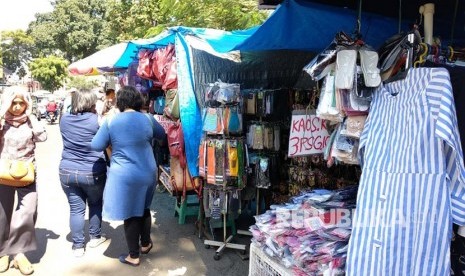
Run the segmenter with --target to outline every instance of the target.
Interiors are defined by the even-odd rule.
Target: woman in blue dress
[[[147,254],[153,246],[150,235],[151,224],[150,207],[157,179],[157,167],[153,152],[152,145],[153,140],[164,140],[166,135],[164,130],[154,118],[140,112],[143,102],[142,96],[133,86],[124,86],[117,92],[116,105],[120,112],[106,119],[93,139],[91,145],[94,150],[102,151],[111,145],[112,151],[109,172],[104,192],[103,219],[113,221],[124,220],[124,230],[129,254],[122,254],[119,258],[120,262],[137,267],[140,262],[139,257],[140,253]]]

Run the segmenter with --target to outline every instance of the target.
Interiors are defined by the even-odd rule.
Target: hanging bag
[[[168,117],[173,120],[176,120],[180,118],[180,114],[179,103],[178,93],[177,89],[169,89],[166,93],[165,98],[164,115]]]
[[[137,69],[137,75],[143,78],[150,79],[153,77],[152,66],[151,62],[152,58],[152,55],[153,51],[147,50],[141,50],[139,53],[139,61]]]
[[[9,186],[18,187],[24,187],[29,185],[33,183],[35,179],[35,171],[34,166],[32,162],[23,161],[6,159],[0,159],[0,184]]]
[[[187,162],[185,154],[184,143],[184,138],[180,121],[178,121],[170,125],[167,131],[167,137],[170,155],[171,155],[170,164],[171,178],[172,186],[176,192],[182,191],[182,198],[185,199],[186,197],[186,192],[193,190],[200,195],[201,187],[201,182],[197,179],[193,179],[190,175],[187,169]]]

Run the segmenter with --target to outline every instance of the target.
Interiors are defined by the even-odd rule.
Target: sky
[[[12,30],[21,29],[26,30],[30,22],[35,20],[35,14],[38,13],[50,12],[53,8],[50,3],[50,0],[0,0],[1,4],[0,13],[0,31],[5,30]]]

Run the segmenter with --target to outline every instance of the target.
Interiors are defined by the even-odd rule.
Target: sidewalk
[[[71,243],[69,227],[69,206],[60,185],[58,177],[58,167],[61,151],[61,140],[57,125],[50,126],[46,126],[50,138],[45,143],[39,144],[37,150],[39,209],[36,231],[38,242],[38,250],[26,254],[34,266],[36,272],[32,275],[42,276],[83,275],[90,276],[121,275],[173,276],[178,275],[195,276],[199,275],[224,276],[241,276],[248,275],[248,260],[242,260],[239,251],[227,248],[223,253],[221,259],[217,261],[213,258],[216,248],[206,249],[203,243],[196,232],[194,217],[189,217],[184,225],[179,225],[174,214],[174,205],[175,199],[167,193],[156,192],[152,204],[153,209],[152,239],[154,243],[154,247],[148,255],[141,256],[141,263],[139,267],[132,267],[118,262],[118,255],[127,252],[122,223],[112,223],[104,222],[102,227],[109,240],[96,248],[88,248],[84,256],[80,258],[74,257],[71,250]],[[18,269],[11,268],[5,273],[0,274],[0,276],[21,275]],[[238,237],[239,241],[247,245],[250,241],[250,237]]]

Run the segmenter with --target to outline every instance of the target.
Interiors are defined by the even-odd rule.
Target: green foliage
[[[169,0],[160,0],[160,24],[167,26],[174,26],[178,25],[194,27],[210,28],[226,30],[231,30],[246,29],[253,26],[261,24],[266,18],[268,14],[257,9],[257,0],[205,0],[191,1]]]
[[[183,26],[229,30],[233,30],[244,29],[261,24],[268,16],[267,12],[258,11],[256,0],[201,0],[193,1],[171,0],[142,0],[138,1],[124,0],[109,0],[108,5],[108,17],[110,36],[117,37],[119,41],[156,36],[168,27],[177,26]]]
[[[25,67],[30,60],[35,51],[33,38],[29,36],[22,30],[18,30],[14,31],[5,31],[1,33],[0,49],[1,55],[1,64],[6,68],[14,72],[20,70],[25,71]]]
[[[177,0],[56,0],[52,2],[54,9],[51,13],[36,14],[36,20],[29,25],[28,34],[31,40],[23,40],[25,45],[30,42],[35,47],[17,51],[27,56],[21,58],[26,61],[36,57],[42,58],[49,56],[62,57],[71,62],[84,58],[99,50],[122,41],[155,36],[168,27],[180,25],[184,26],[230,30],[245,29],[262,23],[267,18],[267,13],[257,10],[257,0],[199,0],[195,1]],[[21,62],[9,61],[10,66],[18,66]],[[20,54],[9,57],[11,59]]]
[[[106,18],[106,1],[96,0],[89,0],[85,1],[79,0],[56,0],[54,6],[54,10],[50,13],[36,15],[36,21],[30,24],[28,31],[35,40],[42,51],[42,57],[49,54],[60,55],[64,57],[69,61],[74,61],[90,55],[98,50],[109,46],[116,43],[115,39],[109,36]]]
[[[99,81],[94,79],[90,79],[89,77],[83,76],[71,76],[67,83],[68,88],[69,87],[74,87],[80,90],[81,89],[91,89],[99,86]]]
[[[140,38],[143,38],[150,28],[157,25],[159,12],[158,7],[158,0],[141,0],[137,1],[125,0],[108,0],[108,13],[107,17],[108,23],[109,36],[116,37],[118,41],[123,41]]]
[[[27,32],[30,36],[34,38],[35,45],[37,50],[37,55],[34,57],[46,56],[58,51],[55,47],[55,42],[52,35],[50,35],[51,31],[54,27],[54,21],[53,23],[52,13],[47,13],[43,14],[36,14],[36,21],[30,22]]]
[[[60,57],[52,56],[47,56],[49,57],[35,59],[29,63],[29,69],[33,78],[41,83],[43,88],[50,91],[54,91],[61,87],[66,79],[68,75],[67,67],[69,63],[68,61]]]

